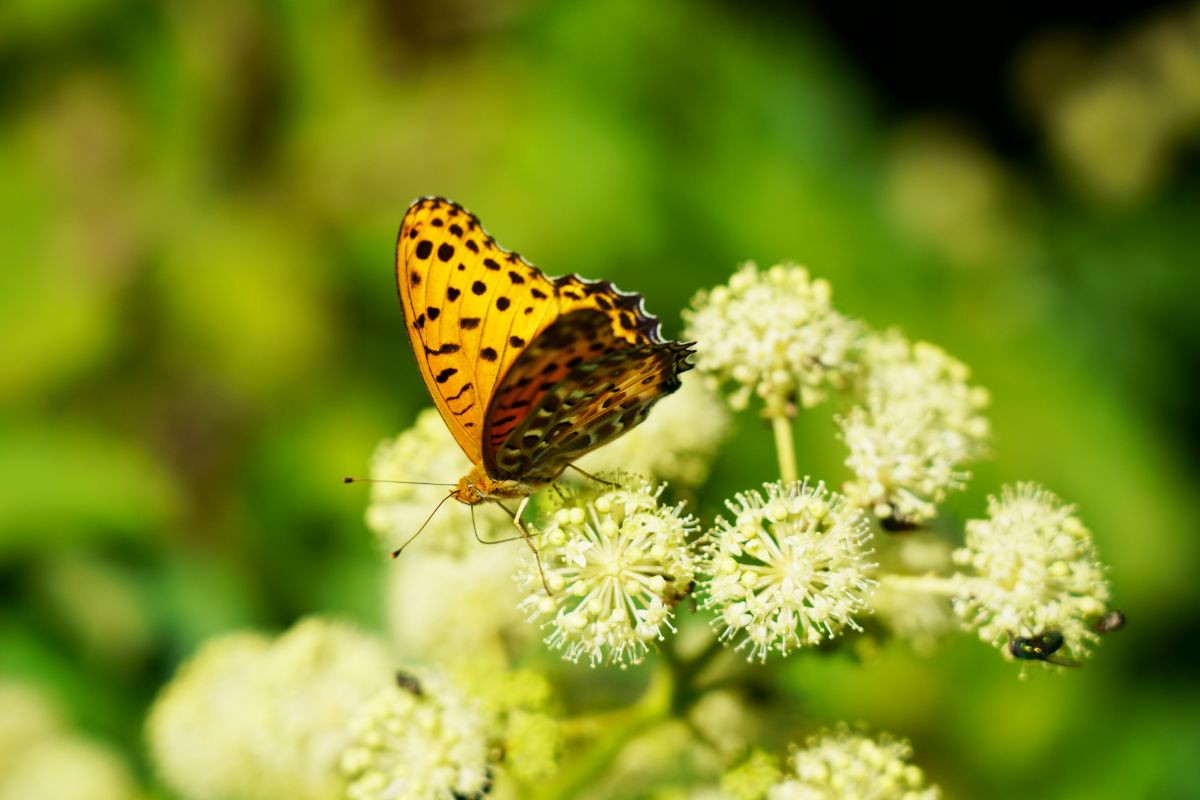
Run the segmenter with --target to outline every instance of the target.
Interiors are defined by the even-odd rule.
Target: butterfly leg
[[[516,512],[513,515],[513,520],[520,533],[533,555],[538,569],[541,580],[548,596],[553,596],[553,593],[548,584],[544,571],[538,550],[533,543],[532,538],[525,527],[522,518],[523,513],[530,502],[530,496],[526,496],[521,501]]]
[[[598,483],[611,487],[617,488],[618,484],[607,480],[601,479],[578,467],[574,464],[570,464],[569,467],[582,475],[586,478]]]

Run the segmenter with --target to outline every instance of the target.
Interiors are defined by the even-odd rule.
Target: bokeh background
[[[739,261],[797,260],[831,281],[841,311],[946,346],[993,392],[994,456],[945,510],[950,521],[983,514],[986,496],[1006,482],[1032,478],[1079,505],[1130,621],[1083,670],[1022,682],[994,650],[963,634],[925,658],[893,641],[865,666],[841,657],[795,659],[787,674],[802,709],[794,739],[845,718],[912,738],[918,763],[954,797],[1199,797],[1200,661],[1195,373],[1200,365],[1200,5],[1003,4],[949,12],[761,2],[454,0],[450,3],[6,0],[0,14],[0,677],[34,682],[53,698],[67,724],[116,754],[147,793],[161,797],[142,749],[142,715],[157,690],[206,636],[246,626],[277,631],[308,612],[337,613],[379,627],[388,564],[361,520],[367,495],[339,478],[363,470],[375,442],[406,427],[428,400],[409,353],[391,276],[395,227],[415,195],[446,194],[476,211],[498,238],[552,273],[575,272],[639,290],[676,335],[680,310],[698,288],[722,282]],[[723,498],[775,473],[769,430],[743,414],[698,505],[707,519]],[[800,419],[801,470],[831,481],[847,478],[828,409]]]

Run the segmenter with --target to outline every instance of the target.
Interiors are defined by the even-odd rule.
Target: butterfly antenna
[[[449,492],[435,507],[430,514],[414,534],[407,539],[401,546],[392,552],[392,557],[397,558],[402,552],[425,528],[443,504],[454,495]]]
[[[457,484],[435,482],[411,481],[389,480],[347,476],[342,479],[344,484],[359,483],[386,483],[410,485],[419,485],[445,487],[455,487]]]
[[[520,537],[514,537],[524,539],[535,559],[541,580],[548,596],[552,597],[554,594],[548,584],[538,550],[532,542],[532,538],[521,521],[519,513],[513,511],[501,503],[497,503],[503,510],[509,514],[520,531]],[[520,508],[524,508],[525,503],[523,502]]]

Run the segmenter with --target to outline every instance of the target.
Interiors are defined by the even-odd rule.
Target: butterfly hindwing
[[[483,463],[492,477],[546,482],[554,479],[567,465],[590,450],[605,444],[642,421],[655,401],[679,387],[678,374],[687,369],[687,345],[649,339],[631,345],[617,334],[608,316],[592,309],[566,313],[546,329],[511,367],[495,397],[496,407],[488,414]]]
[[[560,316],[530,343],[508,370],[502,383],[496,392],[485,420],[484,445],[484,462],[490,474],[495,466],[494,455],[509,435],[532,411],[542,397],[578,366],[630,345],[617,337],[607,316],[595,309],[579,309]]]

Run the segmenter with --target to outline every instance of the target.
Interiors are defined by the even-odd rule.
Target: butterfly
[[[517,254],[501,248],[470,211],[444,198],[426,197],[412,203],[401,224],[397,241],[396,281],[411,346],[425,384],[450,431],[473,465],[449,495],[464,504],[520,498],[523,506],[536,490],[554,481],[576,459],[628,431],[645,419],[653,404],[680,387],[679,374],[690,368],[691,343],[663,340],[658,319],[645,312],[641,295],[619,291],[608,281],[591,281],[575,275],[551,278]]]

